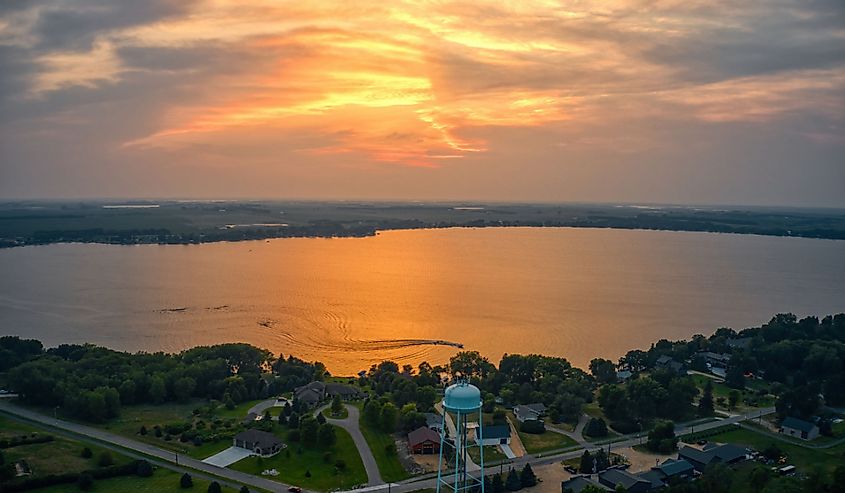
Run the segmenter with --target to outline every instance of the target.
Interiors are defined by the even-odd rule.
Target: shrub
[[[153,472],[153,468],[149,462],[145,460],[141,460],[137,462],[136,473],[139,477],[148,477],[152,476]]]
[[[146,427],[147,426],[142,425],[139,430],[139,434],[143,436],[147,435],[148,431]]]
[[[98,462],[98,466],[103,467],[114,465],[114,461],[110,452],[104,451],[99,455]]]
[[[87,459],[92,457],[93,453],[89,447],[84,447],[81,452],[80,456]]]
[[[327,464],[331,463],[333,456],[331,452],[325,452],[323,455],[323,462]]]
[[[212,481],[209,485],[207,491],[207,493],[221,493],[221,488],[220,484],[216,481]]]
[[[250,493],[250,491],[247,486],[242,486],[239,491],[239,493]]]
[[[584,430],[584,434],[590,437],[603,437],[608,435],[608,432],[606,424],[603,419],[599,418],[592,418],[587,424]]]
[[[312,477],[312,475],[310,471],[310,469],[308,470],[306,470],[305,475],[306,478],[308,478]]]
[[[335,462],[335,467],[339,470],[345,470],[346,466],[346,465],[345,461],[341,459],[337,459]]]
[[[86,491],[93,489],[94,479],[89,473],[83,473],[78,476],[77,485],[81,490]]]
[[[191,475],[187,473],[185,473],[181,476],[180,481],[180,487],[185,489],[193,487],[193,483]]]
[[[395,456],[397,453],[397,451],[395,443],[390,443],[385,446],[385,451],[388,456]]]

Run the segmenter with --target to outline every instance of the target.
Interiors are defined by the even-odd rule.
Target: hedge
[[[20,436],[9,439],[4,439],[0,440],[0,449],[9,448],[24,445],[34,444],[50,442],[54,440],[53,435],[35,435],[31,436]]]
[[[140,460],[136,460],[122,465],[116,465],[83,471],[27,478],[0,484],[0,493],[9,493],[25,491],[61,484],[66,484],[78,482],[80,476],[84,474],[90,475],[93,479],[103,479],[122,476],[136,475],[139,468],[140,464],[147,461]]]

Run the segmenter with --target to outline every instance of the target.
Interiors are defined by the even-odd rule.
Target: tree
[[[180,481],[180,487],[184,489],[191,488],[193,485],[193,483],[191,475],[187,473],[185,473],[181,476]]]
[[[505,489],[504,482],[502,478],[501,474],[495,474],[492,478],[491,485],[492,493],[503,493]]]
[[[322,412],[321,412],[316,415],[317,422],[321,425],[322,425],[326,423],[326,419]]]
[[[530,487],[535,486],[538,482],[537,478],[530,465],[531,464],[526,464],[522,470],[520,474],[520,480],[522,487]]]
[[[373,399],[369,399],[365,404],[363,410],[363,414],[365,421],[374,426],[379,425],[380,416],[381,416],[382,407],[380,403]]]
[[[678,440],[674,432],[674,422],[661,420],[656,422],[653,428],[648,435],[648,440],[646,443],[646,448],[651,451],[667,454],[676,449]]]
[[[505,489],[509,491],[517,491],[522,488],[522,484],[519,475],[515,469],[511,468],[508,474],[507,478],[505,482]]]
[[[589,367],[591,373],[600,384],[612,383],[616,383],[617,378],[616,375],[616,366],[612,361],[600,358],[596,358],[591,361]]]
[[[239,493],[250,493],[250,491],[248,487],[246,486],[242,486],[239,491]]]
[[[395,405],[389,402],[382,407],[381,411],[380,420],[379,418],[381,429],[385,432],[392,433],[396,430],[399,412]]]
[[[155,375],[150,379],[149,396],[153,403],[159,404],[165,401],[166,397],[166,387],[164,379],[159,375]]]
[[[331,411],[333,415],[339,415],[343,410],[343,404],[341,398],[339,394],[335,394],[332,400],[331,407]]]
[[[525,433],[536,434],[541,434],[545,432],[545,428],[544,423],[540,420],[527,420],[520,423],[520,431]]]
[[[308,446],[316,444],[318,439],[319,427],[320,426],[315,418],[311,416],[304,416],[300,422],[300,429],[301,439],[304,445]]]
[[[587,424],[584,429],[584,434],[590,437],[603,437],[608,435],[608,430],[606,424],[604,420],[600,418],[591,418]]]
[[[713,385],[712,380],[708,379],[703,392],[702,396],[699,401],[698,410],[700,416],[710,416],[714,413],[713,390]]]
[[[290,429],[295,429],[299,428],[300,422],[299,414],[295,412],[292,412],[289,417],[288,421],[288,425]]]
[[[735,390],[731,390],[728,396],[728,400],[729,406],[730,409],[734,409],[738,403],[741,395],[739,391]]]
[[[743,389],[745,386],[745,381],[743,368],[734,362],[734,358],[732,358],[727,368],[725,379],[725,384],[730,387],[736,389]]]
[[[582,455],[579,468],[579,472],[587,474],[590,474],[594,472],[594,465],[592,456],[588,450],[586,449]]]
[[[320,426],[319,433],[319,442],[322,446],[327,447],[331,446],[335,444],[337,440],[335,430],[333,426],[329,424],[325,424]]]
[[[80,456],[83,458],[90,458],[94,455],[93,454],[92,450],[88,447],[84,447],[81,452]]]
[[[607,454],[604,449],[600,449],[593,454],[595,468],[596,472],[606,470],[610,465],[609,459]]]
[[[109,466],[114,464],[114,461],[110,452],[108,451],[103,451],[99,456],[98,461],[98,466],[103,467]]]
[[[212,481],[209,485],[207,489],[207,493],[220,493],[222,492],[220,484],[216,481]]]

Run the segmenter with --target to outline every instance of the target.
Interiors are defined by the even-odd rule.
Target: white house
[[[806,421],[791,417],[787,417],[783,421],[780,429],[780,433],[790,436],[800,438],[806,440],[812,440],[819,436],[819,428],[814,424]]]

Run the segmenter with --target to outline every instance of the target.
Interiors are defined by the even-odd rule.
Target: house
[[[658,489],[664,487],[670,480],[683,479],[688,479],[693,477],[695,469],[691,463],[682,459],[667,459],[666,461],[648,471],[638,474],[639,477],[649,481],[652,489]]]
[[[744,349],[749,348],[753,340],[753,337],[741,337],[743,338],[729,339],[725,343],[732,349]]]
[[[281,440],[271,433],[266,432],[254,429],[249,429],[235,435],[233,439],[233,446],[253,451],[254,453],[263,457],[268,457],[274,455],[286,447],[286,446]]]
[[[303,386],[297,387],[294,391],[294,398],[308,407],[314,407],[325,399],[326,393],[326,386],[323,382],[315,381]]]
[[[420,427],[408,434],[408,439],[409,447],[413,454],[430,454],[439,453],[440,449],[440,435],[427,427]]]
[[[511,440],[511,435],[510,426],[506,424],[502,424],[500,425],[490,425],[481,427],[477,429],[476,441],[482,445],[509,445]]]
[[[647,493],[652,487],[652,483],[649,481],[622,469],[607,469],[599,474],[599,483],[615,491],[620,483],[627,493]]]
[[[702,449],[700,449],[690,446],[685,446],[680,449],[678,455],[678,460],[684,460],[690,463],[696,471],[703,472],[709,464],[713,463],[734,464],[746,460],[747,456],[747,452],[745,448],[731,444],[709,444]]]
[[[617,371],[616,374],[617,381],[621,382],[625,382],[633,376],[632,372],[628,370],[620,370],[622,371]]]
[[[655,368],[669,370],[681,375],[686,374],[686,367],[681,363],[666,355],[662,355],[655,361]]]
[[[442,432],[443,417],[439,414],[435,413],[424,413],[426,421],[426,426],[433,431],[440,433]]]
[[[531,403],[533,404],[519,405],[514,407],[513,410],[514,414],[519,422],[523,422],[533,420],[538,420],[542,421],[541,417],[545,415],[546,411],[546,406],[541,403]]]
[[[792,417],[786,417],[783,421],[779,430],[780,433],[790,436],[800,438],[806,440],[812,440],[819,436],[819,429],[815,424]]]
[[[561,493],[580,493],[589,486],[605,491],[610,491],[608,488],[600,484],[585,476],[575,476],[568,480],[561,482]]]
[[[347,401],[360,399],[365,396],[361,390],[349,385],[338,383],[326,383],[324,387],[326,396],[333,397],[338,394],[342,400]]]
[[[710,352],[702,352],[697,354],[703,358],[708,365],[713,368],[727,368],[731,358],[731,355],[727,354],[723,354]]]

